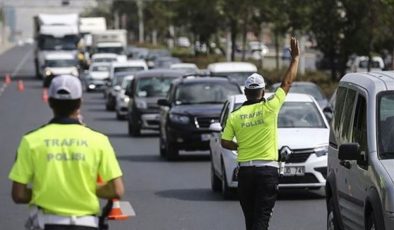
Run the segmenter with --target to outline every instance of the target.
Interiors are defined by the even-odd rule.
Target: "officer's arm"
[[[118,199],[122,197],[124,193],[124,187],[122,177],[117,177],[119,178],[116,178],[103,185],[99,185],[96,190],[96,194],[99,198],[108,199],[112,199],[116,198]]]
[[[28,185],[26,184],[24,184],[13,181],[12,186],[12,198],[15,203],[20,204],[25,204],[30,202],[32,195],[32,190],[26,186]]]
[[[227,140],[221,139],[221,143],[222,147],[230,150],[237,150],[238,146],[238,144],[233,141],[229,141]]]
[[[293,36],[290,41],[291,49],[291,57],[292,57],[290,65],[284,76],[282,80],[281,87],[285,92],[286,94],[289,92],[291,85],[295,78],[297,74],[299,58],[299,49],[298,42]]]

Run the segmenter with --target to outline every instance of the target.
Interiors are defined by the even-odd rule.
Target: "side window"
[[[332,123],[333,124],[333,128],[336,134],[335,137],[338,138],[339,138],[339,130],[341,122],[342,112],[343,109],[346,96],[346,92],[347,92],[346,88],[342,87],[339,87],[337,91],[335,107],[334,112],[334,119]]]
[[[167,94],[167,99],[171,104],[172,98],[172,97],[174,89],[174,84],[171,84]]]
[[[366,100],[364,96],[360,95],[359,94],[357,101],[354,119],[353,125],[352,142],[356,142],[359,143],[360,147],[361,155],[366,156],[367,152],[368,152],[367,137],[367,129],[366,104]],[[362,160],[359,160],[358,164],[361,164],[366,163]]]
[[[349,88],[346,97],[345,102],[343,105],[343,110],[340,128],[340,144],[344,143],[348,143],[351,142],[352,128],[352,115],[356,97],[356,91],[353,90]]]

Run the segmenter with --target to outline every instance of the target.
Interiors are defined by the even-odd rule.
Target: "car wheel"
[[[163,139],[162,134],[160,131],[159,138],[159,146],[160,156],[162,157],[166,157],[166,146]]]
[[[373,211],[372,210],[368,216],[366,229],[367,230],[374,230],[378,229],[377,226],[376,219]]]
[[[126,118],[117,111],[116,112],[116,118],[119,120],[124,120],[122,119]]]
[[[130,116],[132,116],[131,120],[132,121],[128,120],[128,130],[129,136],[135,136],[133,137],[140,136],[141,132],[138,119],[136,118],[132,115]]]
[[[216,174],[214,168],[213,163],[211,163],[211,188],[213,192],[220,192],[221,190],[221,185],[222,187],[221,183],[222,184],[220,179]]]
[[[328,202],[327,211],[327,230],[339,230],[339,227],[337,215],[336,216],[335,210],[334,201],[332,197],[331,197]]]
[[[222,163],[222,173],[223,177],[221,183],[221,188],[222,194],[224,199],[230,199],[234,195],[232,190],[231,189],[228,185],[227,180],[225,169],[223,162]]]
[[[179,151],[176,145],[174,144],[176,143],[172,143],[168,141],[166,143],[166,156],[168,160],[173,161],[177,159],[179,155]]]

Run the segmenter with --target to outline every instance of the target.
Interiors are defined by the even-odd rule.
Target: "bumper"
[[[141,128],[146,129],[159,130],[160,118],[160,114],[156,113],[154,114],[141,114],[140,120],[141,122]]]
[[[118,114],[122,116],[126,116],[128,112],[128,102],[126,102],[122,100],[117,100],[116,106],[116,110]]]
[[[327,160],[327,156],[318,157],[312,153],[306,161],[307,162],[299,163],[290,163],[285,166],[305,166],[305,174],[302,176],[284,176],[280,178],[279,183],[279,188],[317,188],[325,186],[326,180]],[[226,150],[223,155],[226,169],[226,173],[228,185],[230,187],[236,188],[238,184],[237,179],[235,174],[235,170],[238,166],[237,161],[237,156],[233,153]]]
[[[179,129],[175,129],[171,128],[168,130],[167,137],[169,142],[176,143],[179,148],[179,149],[189,151],[195,151],[199,150],[201,151],[205,151],[210,149],[209,143],[211,135],[210,131],[208,130],[195,130]]]
[[[104,90],[106,87],[106,82],[108,81],[102,80],[86,80],[86,85],[87,89],[92,90]]]

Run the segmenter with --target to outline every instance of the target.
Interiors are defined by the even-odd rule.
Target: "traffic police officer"
[[[124,192],[124,188],[122,180],[122,174],[113,149],[107,137],[82,125],[78,119],[82,93],[82,87],[79,79],[68,74],[54,78],[48,90],[49,104],[54,114],[54,118],[47,124],[23,136],[17,151],[17,157],[9,175],[10,180],[12,180],[12,197],[15,203],[30,204],[32,208],[32,212],[28,221],[31,229],[43,229],[47,230],[62,229],[98,229],[98,215],[100,210],[98,197],[106,199],[120,198]],[[98,174],[106,184],[100,186],[96,184]]]
[[[263,99],[265,84],[263,77],[258,74],[252,74],[245,82],[245,93],[247,100],[240,108],[232,112],[229,117],[223,130],[221,143],[224,148],[232,150],[237,150],[238,154],[237,160],[239,165],[238,182],[238,190],[240,202],[244,215],[247,230],[264,230],[268,229],[269,221],[277,196],[278,174],[278,157],[277,130],[278,114],[292,83],[296,76],[298,67],[299,53],[298,41],[292,37],[290,41],[292,59],[289,67],[283,78],[281,85],[272,96],[268,100]],[[236,142],[233,140],[235,136]]]

